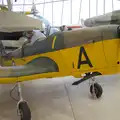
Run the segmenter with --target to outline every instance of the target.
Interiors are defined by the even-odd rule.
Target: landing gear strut
[[[17,112],[20,117],[20,120],[31,120],[31,112],[27,102],[23,99],[22,95],[21,84],[19,81],[18,83],[16,83],[15,87],[11,90],[10,94],[13,99],[17,101],[18,101],[17,106]],[[12,96],[13,89],[14,91],[16,87],[17,88],[17,92],[18,94],[19,100],[18,100]]]
[[[95,98],[100,98],[103,92],[103,90],[100,84],[98,84],[95,80],[95,76],[101,75],[102,74],[98,72],[95,72],[91,73],[87,73],[83,78],[79,80],[74,82],[72,85],[77,85],[89,79],[90,79],[89,86],[90,84],[90,91],[91,95]]]

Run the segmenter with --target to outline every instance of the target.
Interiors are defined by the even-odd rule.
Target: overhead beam
[[[68,0],[59,0],[55,1],[45,2],[36,3],[35,5],[38,5],[51,3],[59,2],[66,1],[70,1]],[[15,6],[28,5],[33,5],[31,4],[12,4]]]

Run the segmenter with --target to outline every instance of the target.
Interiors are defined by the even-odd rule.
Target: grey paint
[[[84,21],[84,25],[88,27],[90,27],[102,25],[116,24],[120,25],[120,10],[116,10],[116,11],[111,12],[104,14],[106,15],[94,16],[96,17],[89,18]]]
[[[41,57],[37,58],[33,60],[27,64],[23,66],[19,66],[5,67],[1,67],[0,70],[0,77],[15,77],[24,76],[36,74],[51,72],[58,72],[59,70],[58,66],[57,65],[52,59],[45,57]]]
[[[97,42],[99,41],[111,39],[118,38],[120,37],[118,29],[119,26],[117,25],[103,25],[105,26],[101,26],[89,28],[84,28],[77,30],[72,31],[60,32],[54,34],[50,36],[44,40],[42,41],[37,40],[34,44],[30,45],[26,45],[19,49],[9,54],[10,55],[18,58],[23,57],[29,56],[33,55],[38,54],[49,52],[53,52],[54,51],[63,49],[72,47],[79,46],[84,44],[88,44],[93,42]],[[53,40],[56,35],[55,47],[53,50],[52,47]]]

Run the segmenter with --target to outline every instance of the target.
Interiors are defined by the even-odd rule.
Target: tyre
[[[23,101],[24,102],[20,102],[18,106],[20,114],[21,120],[31,120],[31,112],[29,107],[28,106],[27,102]]]
[[[103,90],[100,84],[96,83],[95,83],[92,85],[90,87],[90,92],[93,96],[93,88],[94,88],[95,94],[97,98],[100,98],[103,92]],[[94,87],[93,86],[94,84]]]

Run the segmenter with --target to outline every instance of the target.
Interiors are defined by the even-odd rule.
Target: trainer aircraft
[[[91,27],[82,28],[75,30],[60,32],[55,33],[42,40],[37,39],[35,42],[23,44],[21,47],[10,52],[7,51],[2,43],[2,41],[9,40],[17,40],[25,34],[22,33],[29,31],[28,36],[23,36],[29,40],[31,35],[31,31],[35,29],[40,29],[41,23],[39,20],[35,20],[24,15],[6,11],[2,12],[1,10],[0,15],[0,41],[1,39],[0,46],[0,84],[9,84],[13,83],[15,84],[14,88],[10,92],[11,97],[13,97],[12,93],[15,88],[18,87],[18,94],[20,98],[17,105],[18,111],[22,120],[31,120],[31,113],[27,103],[23,98],[21,92],[21,82],[25,81],[34,80],[42,78],[51,78],[69,76],[73,76],[77,78],[81,78],[81,79],[71,84],[73,85],[77,85],[81,83],[86,80],[91,79],[90,89],[90,93],[97,98],[101,97],[103,91],[101,85],[95,81],[95,76],[103,75],[116,74],[120,72],[120,29],[119,25],[115,24],[104,25]]]

